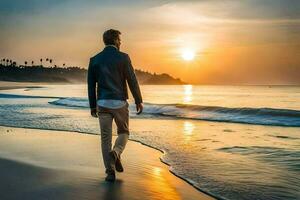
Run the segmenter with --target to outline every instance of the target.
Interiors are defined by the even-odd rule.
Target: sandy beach
[[[187,183],[171,174],[168,169],[168,166],[160,162],[159,158],[161,154],[160,152],[142,145],[142,144],[130,141],[123,155],[123,160],[126,172],[117,174],[117,181],[114,183],[108,183],[104,181],[105,174],[100,151],[100,137],[95,135],[81,134],[72,132],[54,131],[31,129],[4,127],[0,127],[0,173],[1,178],[0,185],[0,199],[168,199],[172,200],[181,199],[212,199],[212,198],[198,191]]]

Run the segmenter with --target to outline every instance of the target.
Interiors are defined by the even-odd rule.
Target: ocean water
[[[163,151],[162,161],[170,165],[170,169],[173,173],[187,181],[198,189],[221,199],[300,199],[300,87],[276,86],[197,86],[193,85],[173,86],[156,86],[147,85],[141,86],[145,107],[144,114],[136,116],[131,97],[129,101],[131,121],[130,126],[131,133],[130,138]],[[86,85],[44,85],[40,87],[35,87],[0,91],[0,125],[55,130],[66,130],[92,134],[99,134],[99,122],[89,116]]]

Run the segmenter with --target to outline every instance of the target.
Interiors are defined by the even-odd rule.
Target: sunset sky
[[[296,0],[189,0],[175,1],[151,0],[147,1],[127,0],[111,1],[89,0],[0,0],[0,58],[7,58],[15,60],[19,63],[33,60],[38,64],[40,58],[53,58],[55,64],[60,65],[64,63],[73,66],[87,67],[89,58],[103,49],[102,32],[110,28],[121,30],[122,43],[121,50],[129,54],[135,68],[146,70],[151,72],[166,73],[190,83],[209,84],[300,84],[300,1]],[[182,56],[187,50],[196,54],[193,60],[185,60]]]

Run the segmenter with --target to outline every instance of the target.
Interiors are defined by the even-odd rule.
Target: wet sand
[[[203,199],[214,199],[209,196],[200,192],[184,181],[170,173],[167,165],[161,163],[159,159],[161,152],[145,146],[137,142],[129,141],[127,146],[122,156],[123,162],[125,169],[125,173],[117,173],[117,179],[115,183],[108,183],[104,181],[105,176],[100,147],[100,137],[96,135],[90,135],[71,132],[41,130],[35,129],[13,128],[0,126],[0,175],[1,179],[0,184],[0,199],[99,199],[109,200],[154,199],[160,200],[165,199],[175,200],[180,199],[200,200]]]

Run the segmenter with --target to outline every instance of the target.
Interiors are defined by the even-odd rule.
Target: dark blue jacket
[[[88,93],[90,108],[96,108],[98,99],[109,99],[124,100],[128,99],[128,94],[126,80],[128,84],[136,104],[142,103],[142,98],[138,82],[130,59],[128,54],[121,52],[112,46],[106,46],[103,51],[99,53],[95,56],[90,59],[88,70],[88,75],[87,79],[88,85]]]

